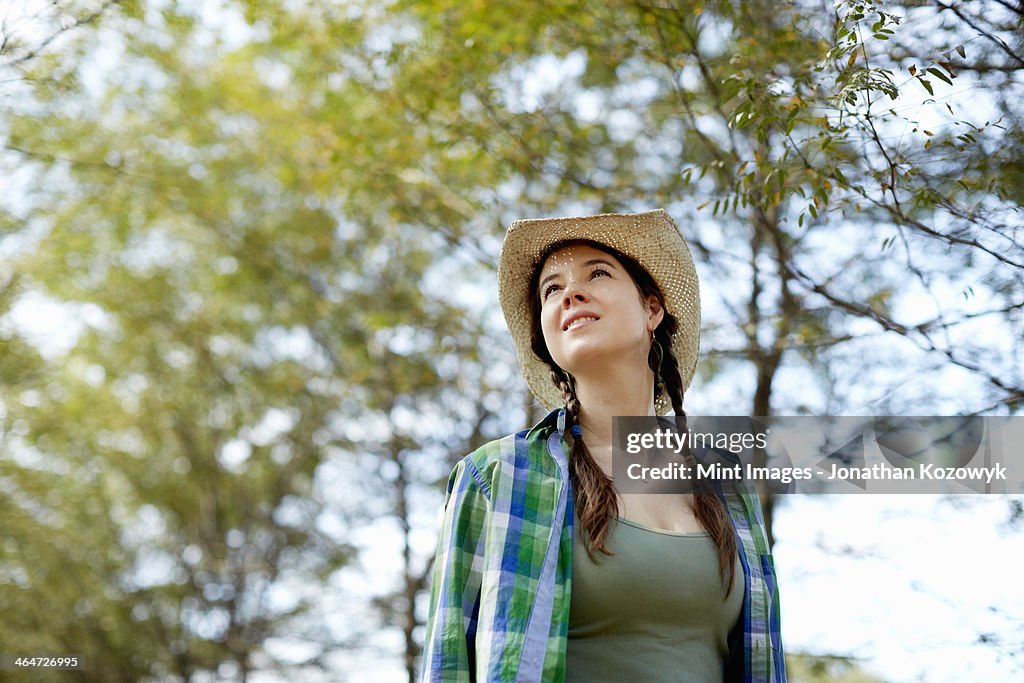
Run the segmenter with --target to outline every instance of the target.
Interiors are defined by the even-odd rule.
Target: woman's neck
[[[611,372],[598,377],[586,376],[576,377],[576,394],[580,404],[579,423],[589,438],[596,437],[600,445],[610,445],[612,440],[612,418],[623,416],[655,416],[653,393],[654,375],[645,365],[641,371],[633,370],[629,373]]]

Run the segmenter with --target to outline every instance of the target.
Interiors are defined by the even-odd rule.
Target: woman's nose
[[[568,284],[563,292],[563,307],[568,308],[574,303],[587,303],[588,298],[584,290],[574,283]]]

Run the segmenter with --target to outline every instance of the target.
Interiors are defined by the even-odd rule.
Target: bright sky
[[[1024,614],[1024,596],[1019,583],[1019,566],[1024,557],[1024,528],[1013,532],[1001,529],[1009,516],[1006,496],[959,496],[952,500],[926,495],[834,496],[792,496],[777,513],[775,554],[782,594],[784,641],[787,648],[856,657],[879,676],[894,683],[925,681],[931,683],[1021,680],[1023,662],[1005,654],[1012,649],[1019,653],[1024,636],[1019,617]],[[1000,646],[977,644],[982,633],[994,633],[1007,640]]]

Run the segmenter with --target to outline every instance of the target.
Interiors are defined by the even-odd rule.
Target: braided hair
[[[611,520],[619,514],[618,500],[611,477],[600,467],[584,443],[581,430],[577,429],[572,431],[574,437],[569,467],[575,498],[575,513],[580,525],[588,533],[583,537],[588,556],[594,561],[594,549],[609,555],[613,554],[606,548],[605,541]],[[574,385],[569,381],[567,373],[557,368],[553,360],[548,363],[551,367],[551,377],[563,396],[567,412],[566,429],[579,424],[580,401],[576,395]]]
[[[531,344],[533,352],[549,367],[552,381],[562,394],[567,414],[565,428],[573,434],[573,444],[569,459],[569,470],[574,492],[575,514],[581,529],[586,532],[581,538],[590,559],[595,561],[595,552],[613,555],[606,542],[611,523],[619,514],[618,498],[612,478],[600,467],[585,444],[579,425],[580,402],[570,375],[555,363],[543,338],[540,322],[540,299],[535,295],[531,300]],[[726,587],[726,597],[731,591],[737,548],[733,527],[723,503],[705,479],[698,479],[694,489],[693,502],[694,514],[701,527],[707,531],[718,549],[720,575]],[[649,363],[657,378],[654,389],[654,400],[666,393],[682,429],[686,430],[686,416],[683,406],[683,386],[677,360],[672,350],[672,339],[678,328],[678,321],[666,309],[663,319],[654,332],[654,342],[659,345],[663,353],[657,355],[653,342]],[[664,297],[651,276],[637,261],[603,244],[585,240],[575,240],[551,245],[541,256],[533,273],[531,291],[536,292],[542,267],[551,253],[574,244],[585,244],[615,257],[629,273],[643,298],[653,294],[664,307]],[[687,443],[683,453],[683,461],[692,471],[696,471],[696,460]]]

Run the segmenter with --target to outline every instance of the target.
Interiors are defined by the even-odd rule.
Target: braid
[[[726,597],[731,590],[737,549],[736,540],[732,525],[722,502],[705,479],[696,479],[693,498],[695,517],[702,527],[709,532],[718,549],[720,570],[720,576],[727,587]],[[672,333],[666,327],[676,327],[673,319],[670,325],[661,324],[655,336],[664,348],[664,360],[661,370],[665,385],[665,389],[670,399],[682,431],[688,431],[687,418],[682,404],[683,396],[682,382],[676,357],[672,351],[671,339]],[[695,473],[697,463],[687,440],[684,452],[684,463]],[[657,334],[664,330],[664,334]],[[663,336],[667,339],[658,339]]]
[[[572,424],[578,424],[580,403],[575,393],[574,389],[567,379],[568,376],[562,371],[552,368],[550,370],[551,378],[561,392]]]
[[[566,429],[573,434],[572,455],[569,459],[570,477],[574,488],[576,516],[582,528],[589,533],[580,536],[591,561],[595,561],[595,550],[608,555],[614,554],[605,547],[605,540],[612,517],[618,517],[618,502],[612,480],[595,461],[584,443],[581,430],[571,428],[579,424],[580,403],[570,382],[561,370],[551,367],[550,372],[552,380],[561,392],[567,409]]]

